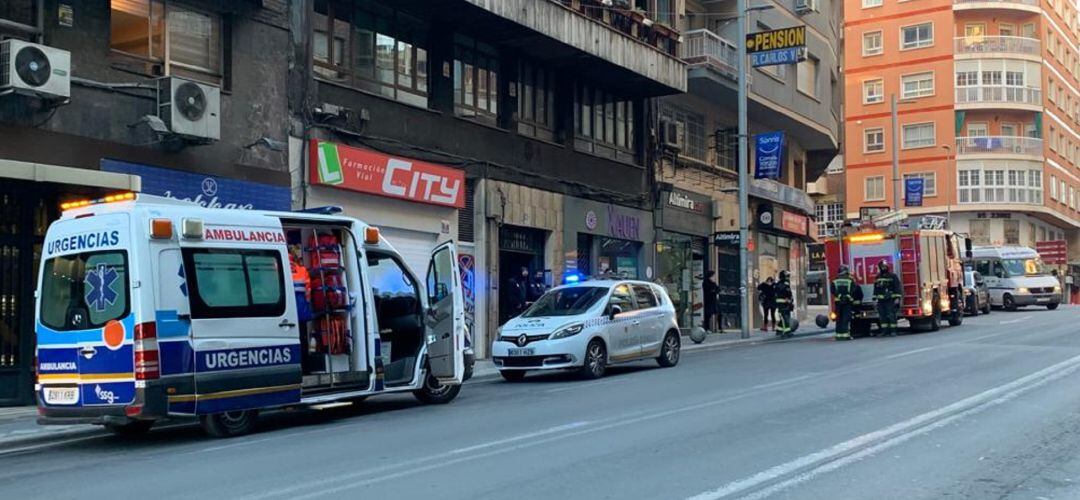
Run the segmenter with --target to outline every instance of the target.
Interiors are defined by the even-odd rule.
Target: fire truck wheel
[[[928,330],[932,332],[940,331],[942,315],[940,309],[935,306],[932,316],[926,320],[927,322]]]
[[[242,410],[205,415],[200,417],[200,423],[205,432],[214,437],[222,438],[238,436],[249,433],[255,428],[258,418],[258,410]]]

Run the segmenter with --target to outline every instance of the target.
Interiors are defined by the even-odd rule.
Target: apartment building
[[[893,183],[900,183],[900,207],[904,207],[902,179],[923,177],[925,191],[922,206],[903,208],[909,213],[950,215],[952,229],[970,234],[977,244],[1017,244],[1033,246],[1040,240],[1067,240],[1072,261],[1080,257],[1080,24],[1075,0],[846,0],[844,25],[846,217],[853,218],[894,207]],[[892,100],[895,96],[899,144],[892,142]],[[892,176],[892,151],[899,147],[900,179]]]

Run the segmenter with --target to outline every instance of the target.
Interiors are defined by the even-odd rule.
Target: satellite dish
[[[206,111],[207,103],[206,95],[200,86],[192,82],[185,82],[177,87],[174,97],[174,102],[180,114],[190,121],[196,121],[200,119]]]
[[[39,87],[45,84],[49,79],[52,73],[51,66],[47,57],[43,51],[36,47],[32,46],[26,46],[17,52],[15,62],[16,72],[23,82],[34,87]]]

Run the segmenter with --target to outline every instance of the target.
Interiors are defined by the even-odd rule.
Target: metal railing
[[[956,138],[956,150],[958,155],[973,154],[993,154],[1039,156],[1043,156],[1043,139],[1020,136],[967,136]]]
[[[954,38],[954,48],[956,54],[969,54],[1002,53],[1041,56],[1041,40],[1034,38],[1011,36],[967,36]]]
[[[685,32],[681,49],[681,58],[688,64],[692,66],[699,65],[704,65],[730,76],[734,77],[737,73],[737,48],[733,43],[706,29],[698,29]]]
[[[1029,6],[1039,6],[1039,0],[954,0],[953,4],[960,5],[978,3],[988,3],[1011,4],[1017,4]]]
[[[1041,88],[1032,87],[978,85],[978,86],[955,87],[956,99],[956,104],[975,103],[992,103],[1038,105],[1042,105],[1042,95]]]

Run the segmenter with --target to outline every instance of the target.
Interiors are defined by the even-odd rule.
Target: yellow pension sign
[[[791,48],[804,47],[806,43],[806,31],[805,26],[792,27],[748,34],[745,41],[747,53],[751,53],[785,49]]]

